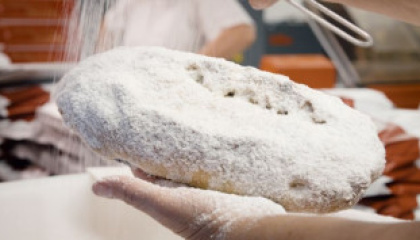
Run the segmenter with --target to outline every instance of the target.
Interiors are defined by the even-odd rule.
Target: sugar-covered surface
[[[158,48],[119,48],[90,58],[82,62],[65,76],[57,86],[55,97],[66,124],[75,130],[94,150],[111,159],[123,159],[151,174],[198,187],[252,196],[263,196],[283,205],[288,211],[303,212],[329,212],[347,208],[356,203],[363,192],[381,173],[385,162],[383,147],[379,140],[374,126],[369,118],[343,104],[340,100],[291,81],[286,76],[276,75],[245,67],[223,60]]]

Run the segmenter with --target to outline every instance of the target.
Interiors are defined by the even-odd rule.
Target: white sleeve
[[[118,32],[123,30],[126,24],[126,16],[127,10],[129,7],[130,0],[119,0],[115,2],[117,3],[113,6],[106,12],[104,20],[106,26],[109,31],[113,32]]]
[[[197,16],[200,24],[201,30],[204,34],[206,41],[210,41],[215,39],[220,33],[222,31],[227,28],[243,24],[254,25],[253,21],[246,11],[240,4],[237,0],[197,0],[198,11]]]

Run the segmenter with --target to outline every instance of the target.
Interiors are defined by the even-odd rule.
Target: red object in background
[[[66,51],[64,45],[6,45],[4,51],[9,57],[12,61],[14,63],[40,62],[61,62],[66,60],[65,55]]]
[[[369,206],[376,210],[380,214],[408,220],[414,220],[414,215],[413,210],[418,207],[417,199],[417,195],[403,195],[401,196],[395,196],[379,197],[367,199],[362,199],[360,203],[363,205]]]
[[[399,176],[398,178],[401,179],[400,173],[396,175],[395,171],[411,166],[416,160],[420,158],[420,140],[416,137],[410,135],[406,133],[404,129],[396,125],[392,124],[388,124],[386,128],[379,133],[379,137],[385,146],[386,150],[386,156],[387,162],[384,171],[385,175],[394,177]]]
[[[64,44],[66,40],[66,31],[65,24],[63,20],[38,20],[16,19],[12,20],[0,20],[0,41],[8,45],[21,44],[31,45],[32,44]]]
[[[60,19],[67,18],[68,14],[73,10],[75,1],[73,0],[0,0],[0,18],[14,18],[47,19]]]
[[[414,137],[410,139],[405,139],[396,141],[392,143],[386,144],[386,154],[387,164],[384,173],[387,174],[400,168],[410,165],[419,158],[420,155],[419,150],[420,143],[418,138]]]
[[[292,80],[298,83],[305,84],[313,88],[332,88],[335,86],[336,78],[336,71],[332,62],[322,54],[297,54],[295,55],[266,55],[262,57],[260,65],[261,70],[263,70],[274,73],[282,74],[288,76]]]
[[[34,118],[36,114],[36,110],[41,106],[48,102],[50,98],[49,92],[39,86],[34,86],[32,87],[27,87],[14,89],[0,90],[0,96],[8,100],[8,104],[2,109],[5,115],[1,116],[6,118],[11,121],[17,121],[19,120],[30,121]]]
[[[340,98],[343,102],[344,103],[348,106],[352,108],[356,107],[355,106],[354,100],[349,98],[344,97],[340,97]]]
[[[44,62],[49,62],[64,61],[65,51],[64,46],[67,40],[67,31],[65,22],[69,17],[75,5],[76,0],[0,0],[0,41],[4,46],[4,51],[9,57],[13,63]]]
[[[397,107],[402,108],[410,108],[415,109],[420,106],[420,83],[408,83],[406,84],[382,84],[368,85],[368,87],[383,92]]]
[[[272,46],[288,46],[292,45],[294,41],[293,38],[285,34],[272,34],[274,35],[270,35],[268,41],[271,47]]]

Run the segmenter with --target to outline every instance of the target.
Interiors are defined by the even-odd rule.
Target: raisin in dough
[[[65,76],[56,87],[55,98],[66,124],[79,134],[90,147],[107,158],[124,160],[148,173],[196,187],[243,195],[262,196],[281,204],[289,211],[325,213],[348,208],[357,202],[366,188],[381,174],[384,166],[384,149],[377,136],[376,129],[369,118],[345,105],[339,99],[290,81],[287,77],[240,66],[224,60],[159,48],[140,47],[136,48],[120,48],[94,56],[82,62]]]

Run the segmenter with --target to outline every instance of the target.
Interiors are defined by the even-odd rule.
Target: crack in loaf
[[[266,197],[282,205],[289,211],[323,213],[348,208],[357,202],[366,188],[381,174],[384,166],[384,149],[377,136],[376,129],[368,117],[346,106],[340,100],[291,81],[285,76],[267,73],[253,68],[243,67],[224,60],[159,48],[140,47],[136,48],[119,48],[92,57],[82,62],[63,77],[56,89],[54,96],[66,124],[79,134],[90,147],[109,159],[121,159],[153,175],[198,187],[243,195]]]

